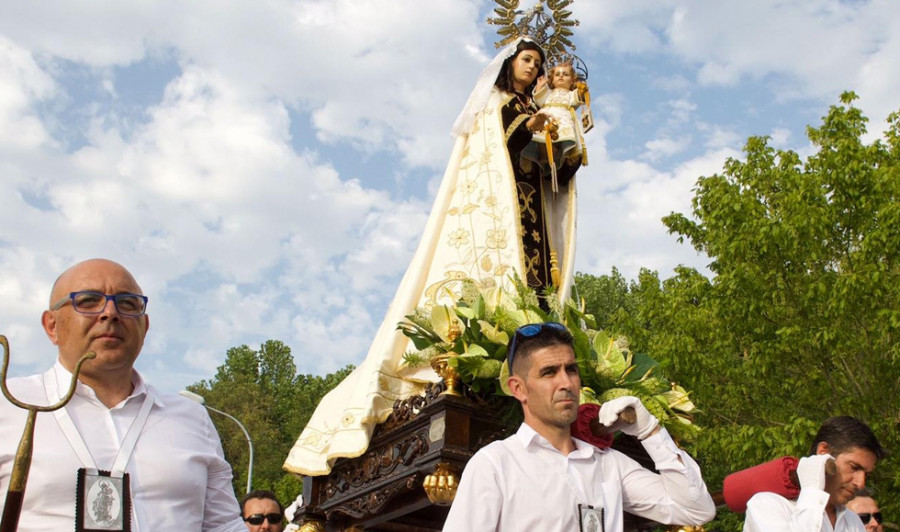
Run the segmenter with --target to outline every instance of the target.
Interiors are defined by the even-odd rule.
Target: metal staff
[[[49,406],[30,405],[22,402],[13,397],[7,387],[7,371],[9,363],[10,349],[6,336],[0,335],[0,343],[4,349],[2,369],[0,369],[0,388],[3,394],[8,401],[18,407],[29,411],[24,431],[17,450],[11,475],[0,527],[0,532],[16,532],[21,511],[25,489],[32,459],[33,441],[35,422],[37,412],[50,412],[65,406],[72,397],[76,388],[77,378],[83,363],[96,357],[95,352],[89,352],[82,356],[75,367],[68,392],[57,404]]]

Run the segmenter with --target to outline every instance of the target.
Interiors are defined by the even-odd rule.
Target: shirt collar
[[[516,434],[516,436],[525,448],[541,448],[562,455],[562,453],[557,449],[545,438],[538,433],[531,427],[527,423],[523,422]],[[596,451],[600,451],[596,447],[576,438],[572,438],[576,448],[567,458],[590,458]]]
[[[165,405],[158,396],[144,380],[137,370],[132,369],[132,379],[133,391],[122,403],[126,402],[135,398],[139,398],[149,394],[157,406],[164,407]],[[52,369],[56,377],[57,392],[59,397],[65,397],[72,379],[72,373],[57,360]],[[76,395],[91,401],[99,401],[93,389],[79,380],[76,385],[75,395]]]

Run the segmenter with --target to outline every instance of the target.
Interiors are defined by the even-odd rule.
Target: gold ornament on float
[[[427,475],[423,483],[423,487],[429,500],[434,504],[448,506],[453,502],[457,491],[459,479],[458,476],[458,470],[453,466],[444,462],[442,462],[437,465],[433,474]]]

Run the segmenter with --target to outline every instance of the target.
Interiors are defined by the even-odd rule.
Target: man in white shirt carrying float
[[[797,470],[800,487],[800,494],[795,502],[776,494],[766,492],[753,495],[748,504],[743,532],[865,532],[865,527],[857,515],[844,506],[856,495],[857,491],[865,487],[866,478],[874,469],[876,464],[884,455],[884,451],[871,429],[860,420],[847,416],[840,416],[827,419],[818,431],[811,449],[811,456],[801,458]],[[834,463],[833,475],[826,473],[829,461]]]
[[[503,441],[495,442],[478,451],[467,464],[443,530],[449,532],[577,531],[618,532],[623,531],[623,510],[666,524],[701,525],[715,517],[715,506],[704,484],[697,464],[675,445],[665,429],[634,397],[621,397],[602,405],[599,415],[600,424],[638,437],[660,473],[654,473],[618,451],[597,448],[570,435],[570,426],[577,416],[581,384],[571,334],[559,323],[543,323],[519,327],[509,344],[508,361],[511,371],[508,386],[523,407],[524,421],[517,433]],[[637,420],[632,425],[619,420],[618,414],[629,407],[634,408]]]
[[[104,259],[92,259],[72,266],[57,279],[52,289],[49,309],[42,314],[42,324],[51,342],[58,347],[58,362],[44,374],[10,380],[8,387],[17,400],[32,404],[54,404],[66,394],[76,362],[89,350],[97,355],[82,366],[75,394],[64,409],[36,416],[34,454],[18,527],[19,532],[58,530],[132,530],[138,532],[171,530],[246,532],[233,490],[231,468],[224,459],[218,435],[203,406],[176,395],[162,394],[144,381],[133,368],[148,329],[147,300],[133,276],[121,265]],[[0,398],[0,505],[5,499],[16,450],[25,423],[26,412]]]

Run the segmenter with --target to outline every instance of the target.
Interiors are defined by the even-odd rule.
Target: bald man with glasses
[[[91,259],[70,267],[54,282],[48,307],[41,319],[45,333],[58,350],[57,363],[43,374],[9,380],[8,387],[16,399],[33,404],[54,404],[67,393],[75,366],[84,353],[94,352],[97,356],[83,364],[73,398],[64,409],[36,417],[33,460],[18,527],[19,532],[54,530],[105,530],[152,532],[164,530],[188,530],[216,532],[246,532],[233,490],[231,468],[224,458],[219,437],[203,406],[174,394],[163,394],[144,381],[134,367],[149,327],[148,300],[130,272],[117,263],[103,259]],[[16,451],[27,414],[4,399],[0,403],[0,505],[5,500]]]

